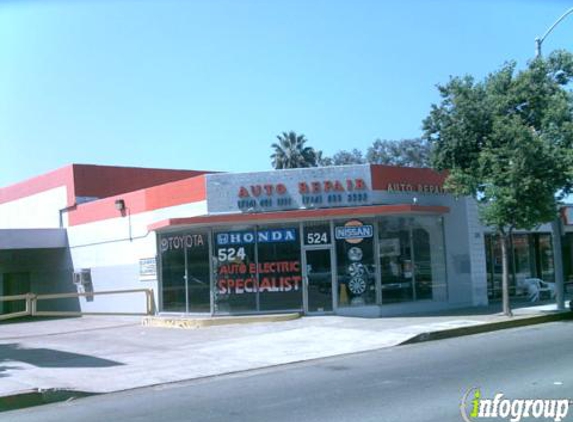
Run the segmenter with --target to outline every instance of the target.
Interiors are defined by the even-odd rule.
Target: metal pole
[[[561,222],[559,217],[552,222],[552,230],[553,234],[552,239],[553,250],[554,269],[555,283],[556,303],[559,310],[565,310],[564,297],[564,281],[561,240]]]
[[[542,37],[538,37],[535,39],[536,49],[535,58],[537,58],[541,57],[541,46],[545,39],[562,20],[566,18],[569,14],[573,13],[573,8],[570,8],[561,16],[556,20],[553,24],[545,33]]]
[[[538,37],[536,38],[535,39],[535,57],[536,59],[541,57],[541,50],[542,40]]]
[[[552,222],[552,230],[553,234],[552,239],[555,282],[556,296],[557,309],[562,310],[565,308],[564,303],[564,276],[561,243],[561,222],[559,217]],[[541,51],[542,43],[546,38],[560,22],[566,18],[569,14],[573,13],[573,7],[572,7],[559,17],[549,28],[542,37],[537,37],[535,40],[536,49],[535,54],[536,59],[540,58],[542,53]]]

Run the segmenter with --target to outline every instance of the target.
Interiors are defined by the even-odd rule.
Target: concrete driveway
[[[271,366],[395,346],[403,343],[423,333],[442,332],[503,322],[508,319],[496,313],[486,312],[476,315],[476,308],[447,315],[419,316],[369,319],[334,316],[306,317],[290,321],[227,325],[190,330],[143,327],[139,317],[89,317],[4,323],[0,327],[0,396],[12,396],[26,392],[47,389],[63,389],[95,393],[103,393]],[[555,312],[555,306],[551,306],[517,310],[513,321],[539,318]]]

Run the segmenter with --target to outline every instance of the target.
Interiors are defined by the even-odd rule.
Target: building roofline
[[[77,164],[73,163],[4,187],[0,187],[0,204],[2,204],[32,196],[59,187],[67,187],[67,207],[75,205],[76,197],[91,197],[104,198],[119,194],[160,185],[196,176],[210,173],[209,171],[199,170],[186,170],[155,168],[85,164]],[[103,180],[113,179],[114,174],[128,176],[130,180],[107,188],[103,186]]]

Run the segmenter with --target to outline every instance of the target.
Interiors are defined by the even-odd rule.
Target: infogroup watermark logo
[[[503,393],[497,393],[491,398],[484,398],[480,388],[475,387],[469,389],[463,396],[461,401],[460,410],[462,417],[465,422],[473,422],[483,419],[496,418],[496,420],[501,420],[506,419],[512,422],[519,422],[523,420],[552,420],[555,422],[560,422],[568,415],[569,408],[572,403],[571,399],[524,399],[520,398],[516,399],[506,398]]]

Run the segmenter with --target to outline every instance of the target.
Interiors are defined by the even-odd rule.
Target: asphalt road
[[[70,402],[0,413],[0,421],[21,422],[28,421],[41,422],[164,421],[177,422],[246,421],[250,422],[315,421],[390,421],[461,421],[460,404],[464,393],[471,388],[480,386],[483,398],[492,398],[498,391],[511,398],[573,398],[573,320],[491,333],[386,349],[269,369],[82,399]],[[565,419],[573,421],[573,407]],[[194,356],[188,356],[191,365]]]

